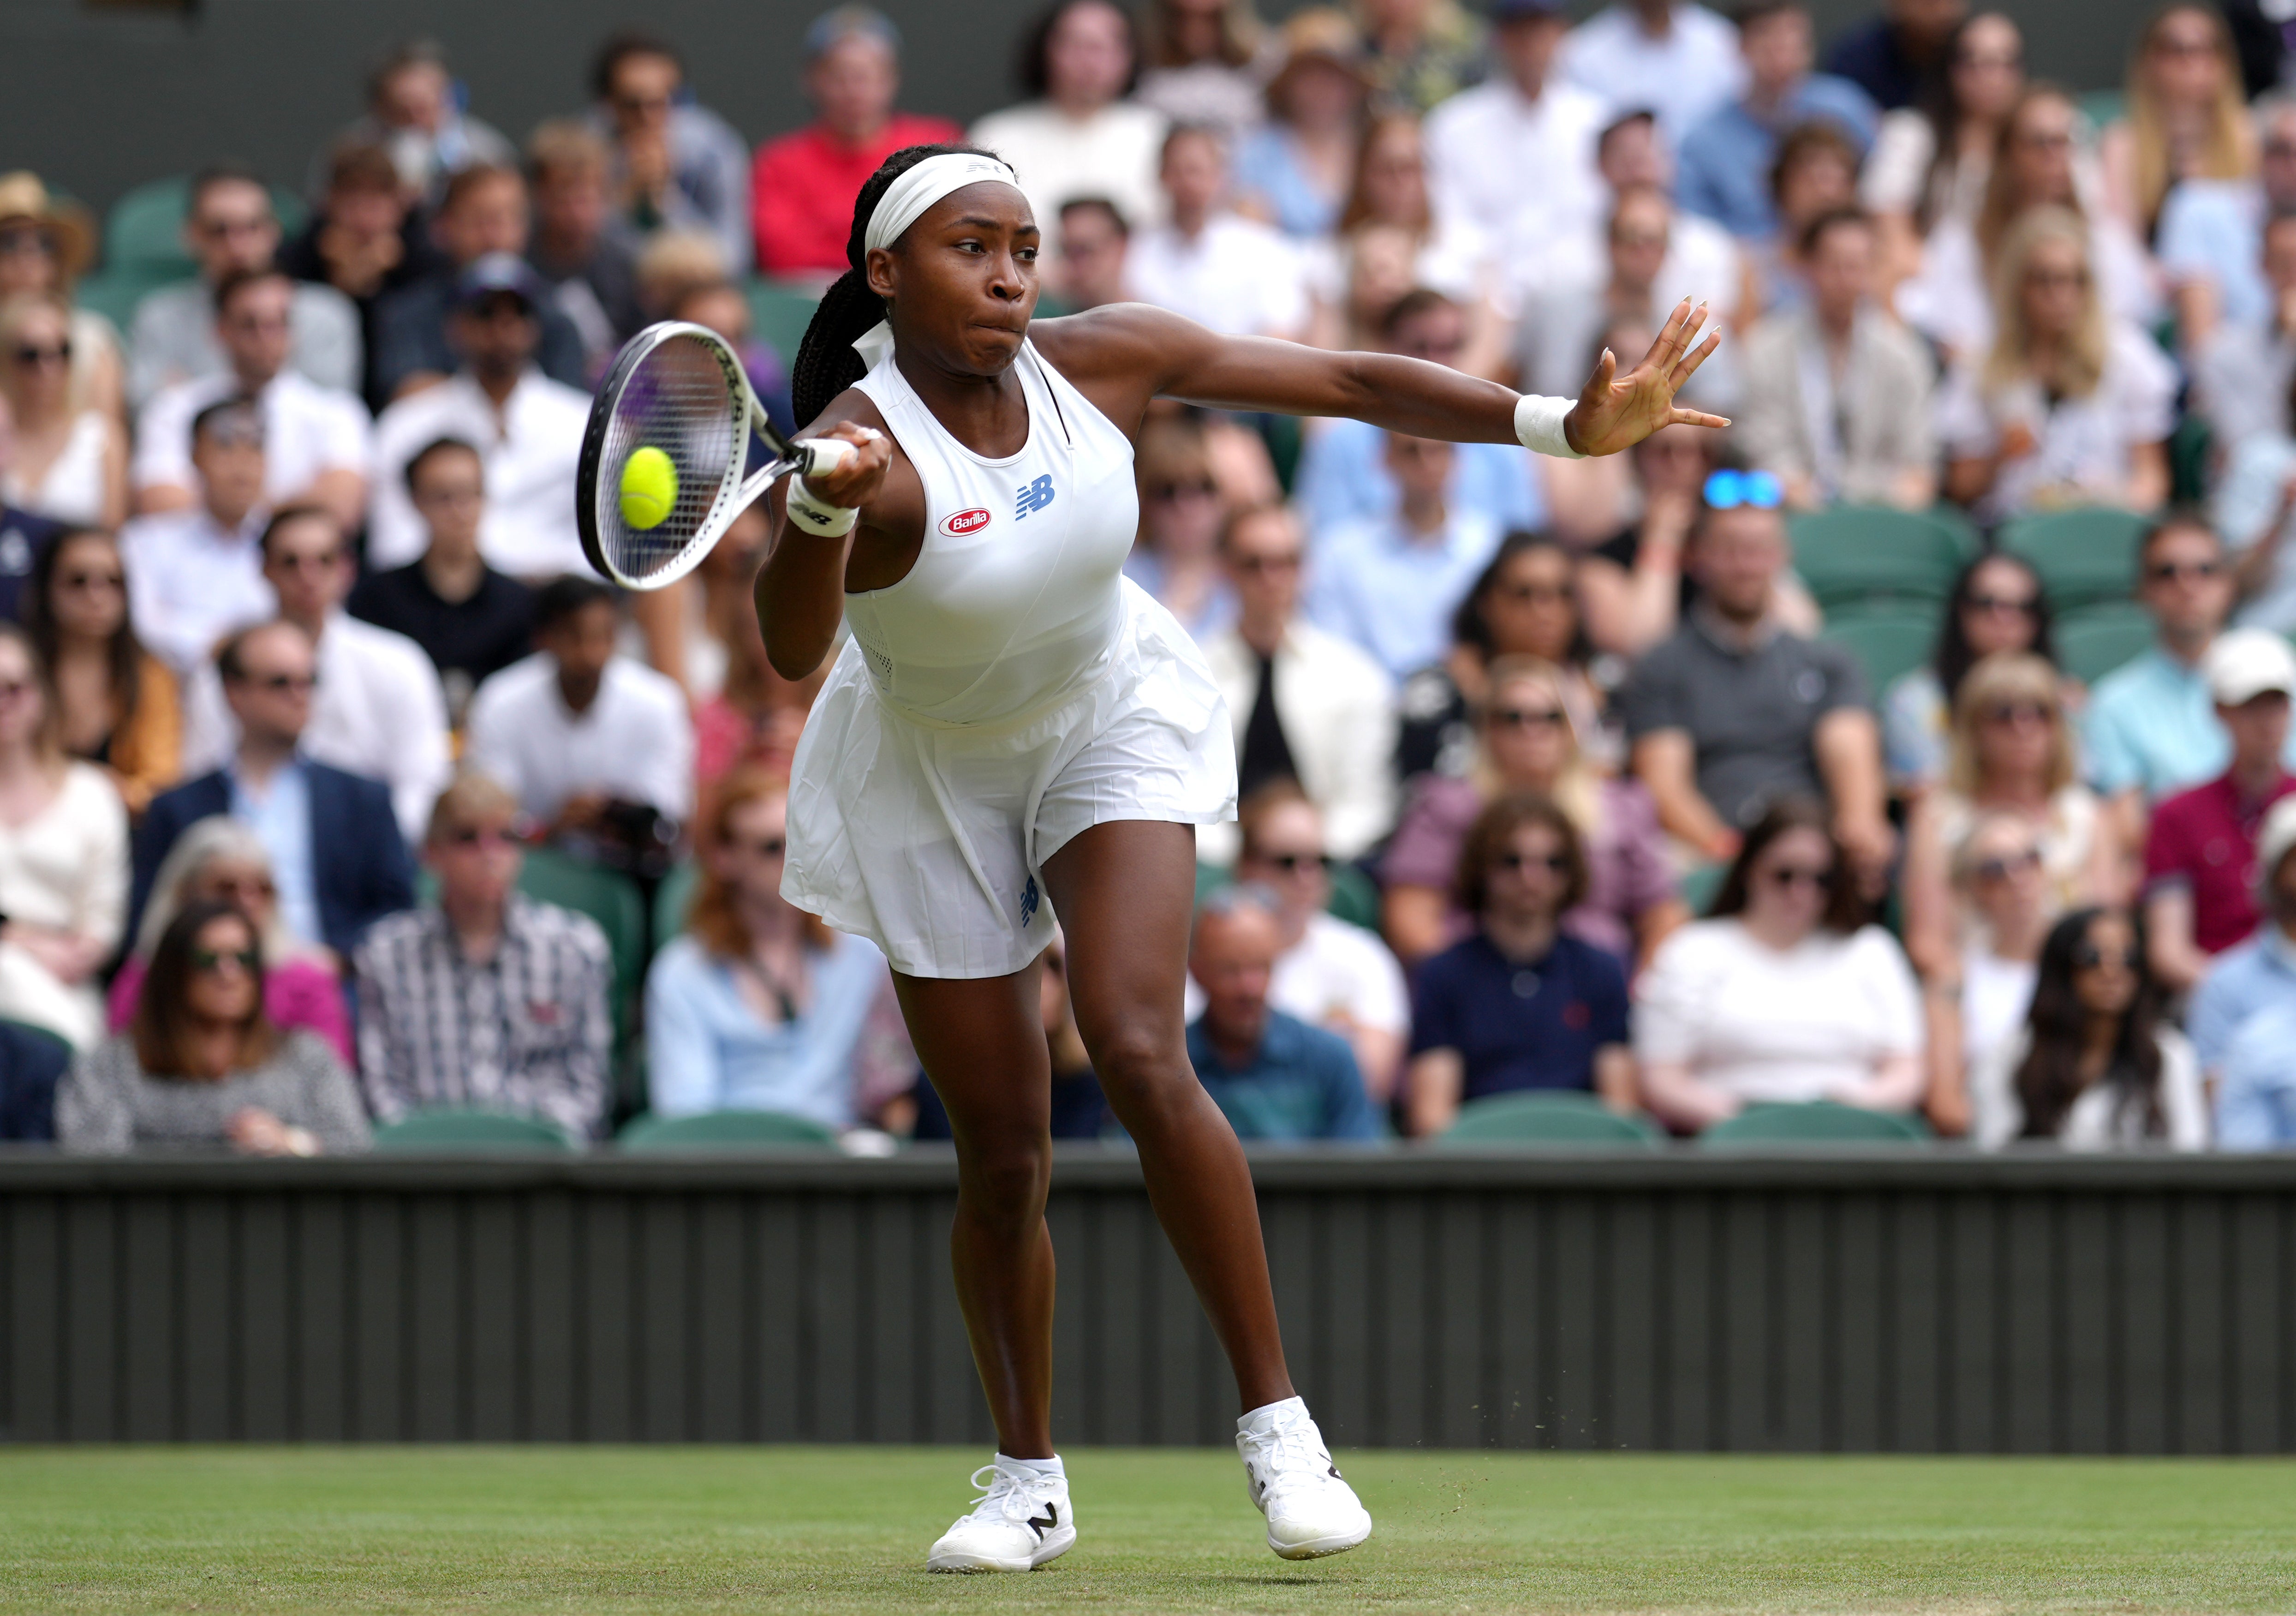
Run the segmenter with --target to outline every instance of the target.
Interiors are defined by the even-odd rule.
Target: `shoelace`
[[[983,1496],[975,1500],[966,1518],[979,1517],[994,1507],[1005,1520],[1025,1519],[1032,1505],[1025,1496],[1034,1477],[1005,1471],[993,1463],[978,1468],[969,1480],[969,1485],[982,1491]],[[981,1479],[984,1473],[990,1478],[985,1484]],[[1020,1500],[1020,1507],[1016,1512],[1015,1500]]]
[[[1259,1441],[1268,1471],[1264,1491],[1269,1500],[1295,1484],[1320,1482],[1331,1465],[1321,1447],[1308,1434],[1313,1429],[1312,1423],[1306,1415],[1296,1415],[1277,1423]]]

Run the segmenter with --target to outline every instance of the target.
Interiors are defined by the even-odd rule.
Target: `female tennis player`
[[[1514,444],[1561,455],[1615,453],[1669,423],[1728,424],[1674,405],[1676,390],[1715,347],[1685,299],[1638,366],[1621,377],[1606,352],[1579,400],[1536,399],[1430,363],[1222,336],[1157,308],[1123,305],[1035,324],[1039,228],[1005,164],[971,148],[918,145],[891,156],[858,194],[846,273],[823,298],[793,370],[797,415],[857,452],[787,488],[785,515],[755,592],[769,659],[786,677],[808,676],[833,649],[841,616],[852,631],[813,710],[793,764],[783,893],[794,903],[883,947],[919,1057],[949,1112],[961,1172],[952,1246],[956,1289],[1000,1443],[977,1502],[929,1551],[931,1571],[1032,1570],[1068,1550],[1078,1529],[1049,1423],[1054,1259],[1047,1228],[1049,1070],[1035,973],[1059,915],[1077,1022],[1114,1113],[1136,1143],[1149,1196],[1233,1365],[1241,1404],[1237,1444],[1274,1552],[1296,1560],[1341,1552],[1370,1536],[1371,1518],[1341,1477],[1286,1371],[1250,1177],[1234,1132],[1194,1078],[1183,1038],[1183,987],[1195,868],[1193,825],[1233,817],[1237,783],[1230,719],[1203,659],[1173,618],[1120,573],[1137,528],[1132,443],[1151,400],[1161,395],[1221,408],[1353,417],[1423,438]]]

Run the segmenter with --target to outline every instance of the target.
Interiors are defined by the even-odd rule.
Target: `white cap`
[[[2256,628],[2227,630],[2218,637],[2203,659],[2203,669],[2214,702],[2226,707],[2238,707],[2261,694],[2275,691],[2296,696],[2296,652],[2278,635]]]
[[[2280,864],[2290,852],[2296,851],[2296,795],[2281,799],[2267,814],[2259,834],[2257,879],[2268,895]]]

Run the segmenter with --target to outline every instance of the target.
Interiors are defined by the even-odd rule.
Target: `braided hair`
[[[892,183],[907,169],[930,158],[946,153],[996,157],[980,147],[932,143],[905,147],[890,155],[860,187],[846,251],[849,267],[824,293],[802,339],[791,375],[794,418],[801,424],[817,418],[832,400],[863,377],[866,366],[851,345],[885,317],[884,301],[870,289],[865,272],[867,226],[874,209]]]

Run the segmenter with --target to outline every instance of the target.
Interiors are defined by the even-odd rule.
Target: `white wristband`
[[[1555,397],[1524,395],[1518,399],[1513,421],[1519,440],[1532,452],[1554,457],[1574,460],[1586,457],[1569,445],[1564,427],[1565,418],[1577,401]]]
[[[806,530],[823,537],[841,537],[851,531],[857,520],[857,509],[832,504],[816,496],[802,476],[791,479],[786,502],[786,513],[791,521]]]

